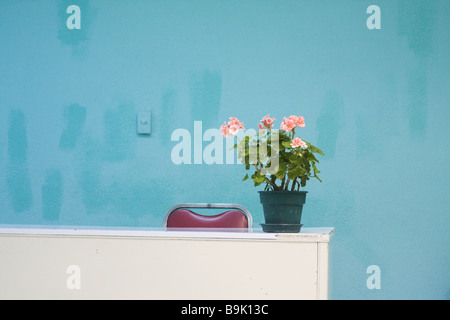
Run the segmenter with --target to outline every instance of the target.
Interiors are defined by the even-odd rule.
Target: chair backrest
[[[173,207],[168,210],[164,218],[163,227],[168,228],[235,228],[252,230],[253,223],[251,215],[247,209],[241,205],[235,204],[214,203],[210,204],[204,203],[189,203],[187,204],[180,204]],[[202,215],[189,210],[193,208],[232,209],[217,215]]]

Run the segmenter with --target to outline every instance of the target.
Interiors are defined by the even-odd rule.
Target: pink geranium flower
[[[244,123],[240,122],[236,117],[230,117],[230,122],[229,120],[228,125],[230,128],[233,124],[234,125],[240,128],[245,129],[244,127]]]
[[[226,138],[227,138],[231,136],[230,131],[226,123],[225,124],[225,121],[223,125],[221,125],[220,130],[222,136]]]
[[[304,118],[305,117],[299,116],[297,119],[296,125],[299,127],[305,127],[305,123]]]
[[[305,122],[303,117],[301,116],[298,117],[294,115],[291,115],[291,116],[287,118],[283,118],[283,121],[281,125],[281,129],[288,132],[292,131],[296,127],[305,127]]]
[[[230,121],[228,123],[224,122],[224,124],[220,127],[220,131],[223,137],[227,138],[233,136],[237,135],[237,133],[241,130],[245,130],[244,125],[244,123],[239,121],[236,117],[229,117]]]
[[[260,127],[271,129],[273,127],[273,123],[276,119],[271,117],[268,115],[264,117],[263,117],[261,121],[263,125],[259,124],[260,129],[263,129]]]
[[[307,148],[307,144],[302,140],[299,138],[297,137],[292,140],[291,145],[292,148],[296,148],[300,146],[301,147],[306,149]]]
[[[296,126],[296,121],[295,121],[290,117],[288,118],[283,118],[282,124],[281,125],[281,129],[288,132],[292,131]]]

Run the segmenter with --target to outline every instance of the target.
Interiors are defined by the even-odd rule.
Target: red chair
[[[163,226],[168,229],[175,228],[198,229],[223,228],[231,228],[252,230],[253,223],[251,214],[249,212],[245,207],[237,204],[189,204],[179,204],[169,209],[164,218]],[[228,209],[234,209],[215,215],[202,215],[190,210],[192,208],[208,208],[215,209],[219,208]]]

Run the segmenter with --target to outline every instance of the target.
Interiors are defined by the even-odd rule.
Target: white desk
[[[240,299],[328,299],[328,287],[329,243],[334,234],[334,228],[303,228],[300,234],[270,234],[255,230],[251,232],[197,231],[172,231],[136,228],[125,229],[65,228],[8,227],[2,226],[0,230],[0,299],[222,299],[227,300]]]

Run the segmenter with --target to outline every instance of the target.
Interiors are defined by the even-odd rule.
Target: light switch
[[[151,131],[151,112],[147,111],[143,112],[138,112],[137,119],[137,133],[139,134],[146,135],[150,135]]]

